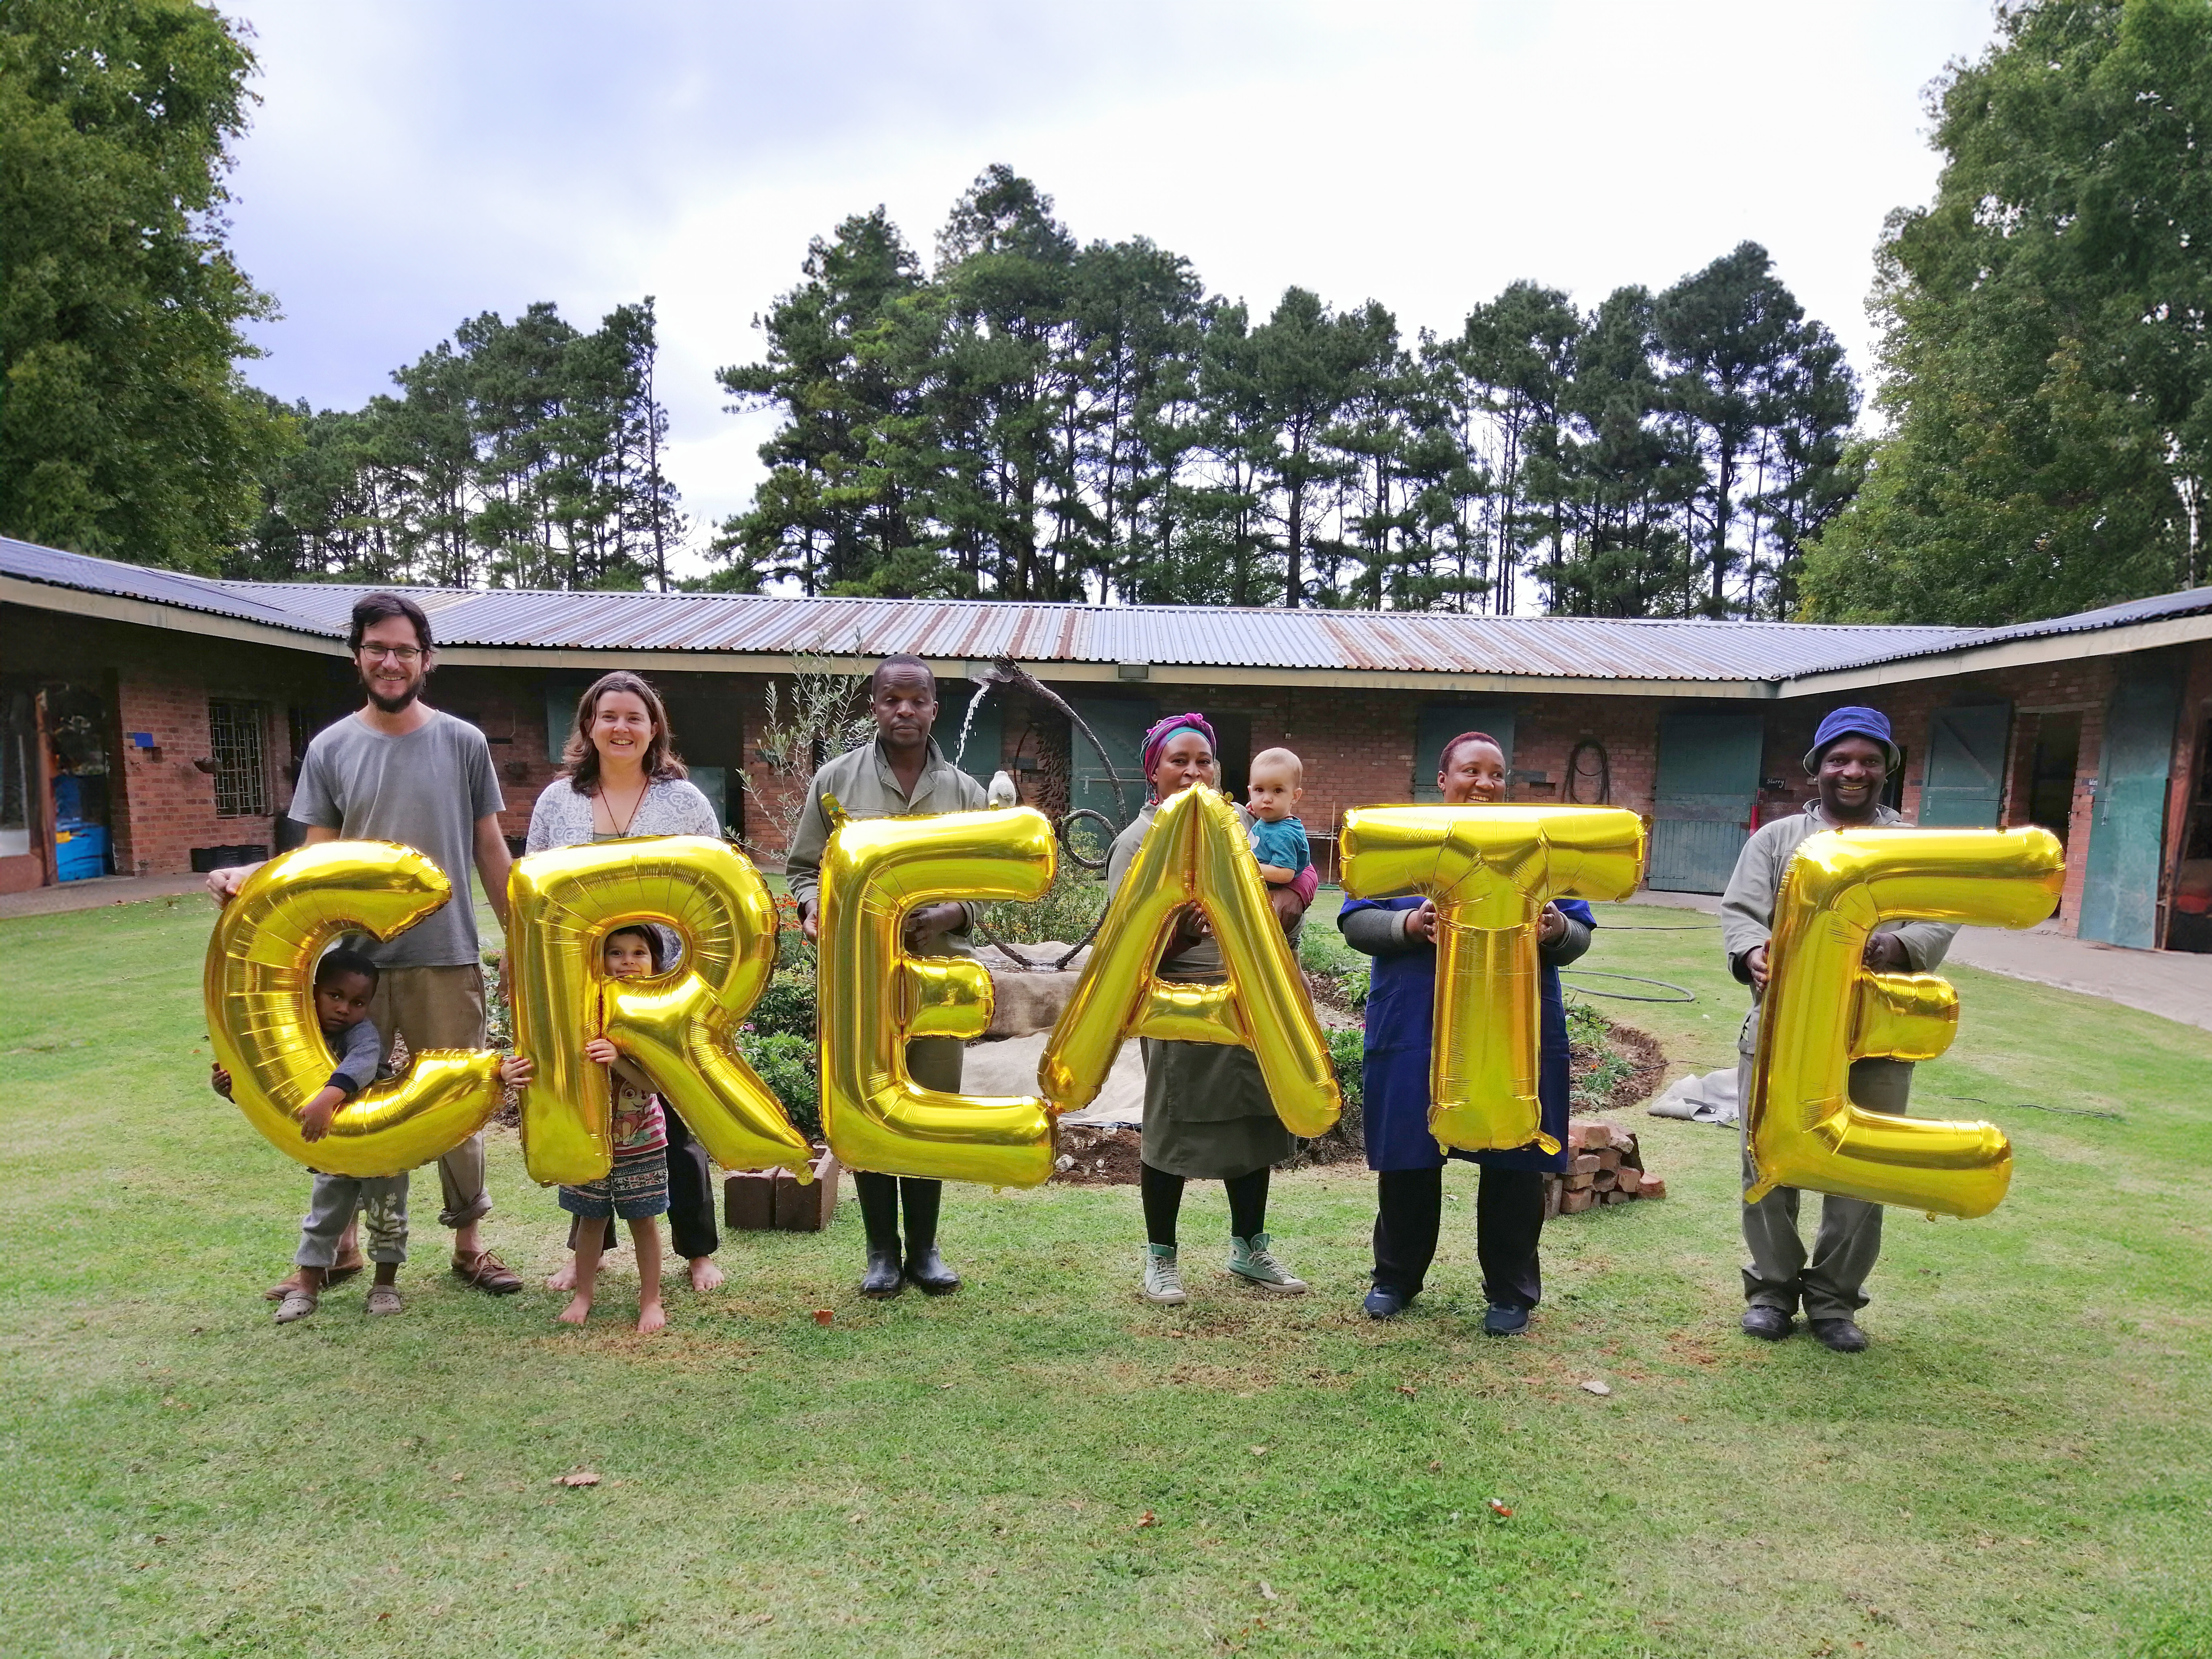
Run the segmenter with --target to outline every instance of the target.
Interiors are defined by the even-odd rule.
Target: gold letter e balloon
[[[1750,1099],[1746,1103],[1747,1143],[1753,1174],[1744,1197],[1753,1202],[1782,1185],[1966,1218],[1995,1209],[2008,1188],[2012,1154],[2005,1135],[1990,1123],[1917,1119],[1869,1111],[1851,1101],[1847,1083],[1852,1061],[1878,1056],[1911,1061],[1936,1058],[1950,1046],[1959,1017],[1955,992],[1935,975],[1875,972],[1862,965],[1866,941],[1878,922],[1896,918],[2014,928],[2033,927],[2054,911],[2064,881],[2062,848],[2046,830],[1886,829],[1822,832],[1802,842],[1788,868],[1776,905]]]
[[[335,935],[365,932],[386,941],[441,908],[450,899],[450,883],[429,860],[413,848],[383,842],[335,841],[296,848],[262,865],[247,878],[219,920],[210,942],[204,976],[204,1010],[216,1062],[232,1075],[232,1097],[254,1127],[287,1156],[327,1173],[362,1177],[396,1175],[437,1158],[478,1130],[501,1103],[498,1054],[489,1050],[421,1051],[404,1077],[375,1084],[339,1108],[325,1138],[310,1145],[301,1133],[296,1114],[327,1083],[335,1062],[314,1017],[313,981],[316,962]]]

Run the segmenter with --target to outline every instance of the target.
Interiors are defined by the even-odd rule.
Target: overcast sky
[[[234,178],[234,249],[284,313],[254,333],[269,355],[247,368],[258,385],[319,407],[357,407],[465,317],[550,299],[579,327],[647,293],[657,296],[676,481],[702,526],[747,502],[770,417],[724,414],[714,370],[760,355],[752,318],[797,279],[807,239],[881,203],[926,258],[951,201],[987,164],[1003,161],[1036,181],[1080,240],[1144,235],[1190,258],[1208,288],[1265,310],[1293,283],[1340,307],[1380,299],[1404,330],[1456,331],[1470,306],[1524,276],[1566,289],[1586,307],[1623,282],[1662,287],[1748,238],[1765,244],[1797,297],[1870,368],[1865,301],[1884,214],[1928,199],[1936,175],[1922,94],[1948,58],[1978,54],[1991,32],[1988,0],[1644,0],[1632,3],[1232,4],[1139,0],[673,4],[670,0],[228,0],[254,30],[262,101]]]

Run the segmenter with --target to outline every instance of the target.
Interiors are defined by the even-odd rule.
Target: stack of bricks
[[[1546,1218],[1576,1213],[1601,1206],[1666,1197],[1665,1182],[1644,1171],[1637,1135],[1622,1126],[1593,1119],[1571,1124],[1567,1173],[1546,1176]]]

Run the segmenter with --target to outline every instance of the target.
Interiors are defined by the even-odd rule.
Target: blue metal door
[[[2092,813],[2079,931],[2081,937],[2138,949],[2154,945],[2169,775],[2182,684],[2182,659],[2169,651],[2124,659],[2106,712],[2097,796]]]
[[[1422,707],[1418,720],[1413,789],[1413,801],[1436,803],[1443,799],[1437,782],[1443,745],[1456,735],[1473,731],[1484,732],[1498,739],[1510,775],[1514,752],[1514,714],[1510,706],[1499,704],[1438,703]]]
[[[1931,717],[1928,756],[1917,820],[1920,825],[1995,828],[1999,824],[2012,711],[2009,702],[1960,706],[1936,710]]]
[[[1692,713],[1663,715],[1661,720],[1648,887],[1665,890],[1718,894],[1723,891],[1750,830],[1759,784],[1765,725],[1763,715]]]

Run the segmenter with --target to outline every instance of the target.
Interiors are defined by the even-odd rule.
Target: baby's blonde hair
[[[1257,775],[1265,768],[1285,769],[1290,773],[1293,787],[1303,787],[1303,764],[1298,756],[1286,748],[1274,747],[1261,751],[1252,758],[1249,770],[1250,775]]]

